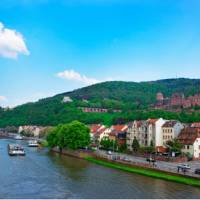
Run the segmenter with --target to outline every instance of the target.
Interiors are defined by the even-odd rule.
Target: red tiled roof
[[[102,125],[98,124],[94,124],[90,126],[90,130],[92,133],[96,133],[97,132],[99,128],[101,128]]]
[[[199,136],[200,138],[200,128],[188,127],[184,129],[183,129],[179,135],[178,138],[178,140],[181,144],[186,145],[192,145]]]
[[[114,125],[113,124],[112,129],[119,132],[123,131],[126,131],[127,129],[127,128],[124,130],[124,129],[126,125]]]

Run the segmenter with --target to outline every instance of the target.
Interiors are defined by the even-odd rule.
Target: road
[[[170,172],[174,172],[177,173],[177,166],[183,164],[190,164],[188,165],[192,168],[189,170],[187,170],[186,175],[188,175],[196,177],[200,177],[200,175],[198,175],[194,174],[195,169],[200,168],[200,161],[193,161],[181,163],[168,162],[162,161],[156,161],[156,168],[159,169]],[[120,153],[112,152],[112,155],[109,155],[108,156],[107,151],[99,150],[97,150],[96,153],[100,156],[105,157],[109,159],[112,159],[112,156],[115,157],[119,157],[121,161],[122,160],[129,160],[129,163],[138,163],[147,164],[150,163],[146,161],[146,158],[142,157],[138,157],[131,155]],[[179,174],[183,174],[183,172],[179,172]],[[150,166],[153,166],[153,164],[150,164]]]

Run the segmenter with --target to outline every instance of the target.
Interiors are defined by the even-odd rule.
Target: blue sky
[[[200,61],[199,57],[200,49],[200,1],[195,0],[124,0],[21,0],[0,0],[0,106],[13,106],[74,89],[98,82],[110,80],[144,81],[178,77],[200,78]]]

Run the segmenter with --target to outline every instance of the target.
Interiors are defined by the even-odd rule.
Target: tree
[[[56,146],[60,147],[59,148],[61,152],[63,148],[67,148],[75,150],[81,148],[83,148],[88,147],[91,141],[90,136],[90,131],[88,127],[84,124],[80,122],[76,121],[74,121],[72,122],[67,124],[63,124],[59,125],[56,127],[51,129],[47,137],[47,141],[49,145],[51,148]]]
[[[123,153],[126,152],[127,148],[127,144],[126,143],[124,144],[118,145],[118,151]]]
[[[152,141],[151,139],[150,146],[150,147],[154,147],[153,139]]]
[[[103,137],[100,142],[101,147],[106,150],[108,150],[112,148],[112,146],[113,142],[108,138],[110,137]]]
[[[137,152],[139,150],[140,146],[138,141],[135,136],[134,139],[132,143],[132,148],[134,152]]]
[[[89,146],[91,141],[90,136],[90,130],[86,125],[82,123],[77,121],[74,121],[65,126],[60,128],[61,129],[59,135],[60,138],[61,136],[61,145],[62,143],[64,148],[65,147],[76,150],[74,149],[84,148]]]
[[[168,146],[170,150],[170,152],[176,152],[180,153],[182,148],[183,148],[183,145],[179,143],[180,142],[176,139],[175,139],[171,141],[167,141],[166,143]]]
[[[48,146],[52,148],[57,146],[58,144],[57,129],[57,127],[53,128],[50,129],[46,139],[47,139],[48,145]]]

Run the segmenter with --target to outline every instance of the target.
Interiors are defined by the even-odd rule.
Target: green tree
[[[176,152],[181,153],[181,149],[183,148],[183,145],[179,143],[177,139],[175,139],[171,141],[167,141],[166,144],[168,145],[170,152]]]
[[[125,144],[118,145],[118,151],[123,153],[126,152],[127,148],[126,142]]]
[[[132,143],[132,148],[134,152],[137,152],[139,150],[140,146],[138,141],[135,136]]]
[[[110,137],[103,137],[100,142],[101,149],[102,148],[106,150],[110,150],[108,149],[112,148],[113,141],[108,138]]]
[[[52,148],[58,146],[58,142],[57,131],[57,127],[53,128],[50,129],[46,139],[47,139],[48,145],[48,146]]]
[[[74,121],[72,122],[67,124],[63,124],[56,126],[58,127],[53,128],[50,130],[48,135],[47,136],[47,141],[49,146],[52,147],[58,146],[60,150],[61,152],[63,148],[67,148],[77,150],[75,149],[83,148],[89,146],[91,141],[90,136],[90,131],[88,127],[84,124],[80,122],[76,121]]]
[[[60,129],[59,137],[63,138],[60,140],[62,146],[65,147],[72,149],[76,149],[88,147],[89,146],[91,141],[90,134],[90,130],[86,125],[82,123],[77,121],[73,121],[67,125],[65,125],[62,127]]]
[[[105,149],[106,150],[116,150],[117,148],[117,142],[113,140],[110,140],[109,137],[103,137],[101,141],[100,142],[101,148]]]

